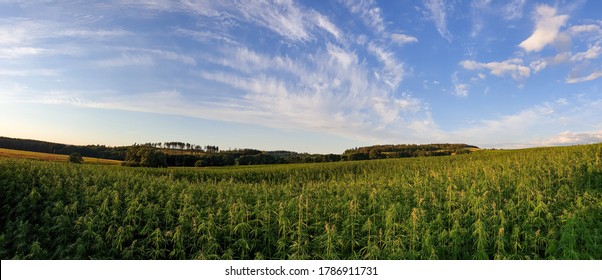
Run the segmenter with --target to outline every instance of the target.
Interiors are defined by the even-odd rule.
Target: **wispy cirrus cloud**
[[[10,69],[4,69],[0,68],[0,76],[17,77],[43,76],[58,76],[60,72],[61,71],[59,71],[55,69],[30,69],[24,70],[18,69],[20,70]]]
[[[153,8],[166,10],[177,9],[180,7],[185,7],[184,12],[191,11],[199,15],[204,16],[211,17],[215,19],[226,18],[230,18],[233,20],[243,20],[268,29],[284,38],[293,42],[300,41],[302,42],[311,40],[316,38],[315,32],[321,30],[326,32],[339,40],[342,33],[336,25],[326,16],[310,8],[304,7],[293,1],[289,0],[277,1],[269,0],[266,1],[184,1],[179,5],[171,5],[163,3],[151,6]]]
[[[384,67],[379,71],[375,72],[377,79],[384,81],[388,85],[393,89],[397,88],[402,80],[404,75],[404,71],[403,64],[397,61],[393,52],[387,50],[375,44],[371,43],[368,46],[367,50],[375,56]]]
[[[48,39],[67,38],[78,38],[95,39],[100,40],[125,36],[132,35],[132,33],[120,28],[107,29],[97,28],[76,27],[76,23],[71,23],[48,20],[43,20],[20,18],[6,18],[0,20],[0,45],[5,45],[20,46],[43,43]]]
[[[242,107],[256,108],[248,111],[252,116],[246,117],[256,119],[265,116],[279,116],[276,122],[272,117],[260,120],[266,125],[277,126],[286,123],[356,138],[360,131],[367,132],[374,137],[393,137],[398,134],[385,129],[413,125],[418,128],[428,124],[435,131],[434,122],[423,122],[431,118],[421,101],[408,94],[397,95],[396,90],[402,78],[402,64],[398,63],[390,52],[373,44],[368,45],[369,51],[381,61],[383,67],[376,71],[363,64],[358,54],[335,44],[329,43],[324,50],[316,49],[310,60],[263,54],[246,48],[226,49],[219,58],[213,57],[211,61],[234,71],[204,71],[199,75],[204,79],[221,83],[243,93],[243,99],[234,102]],[[407,137],[419,137],[418,131],[406,130]],[[263,112],[259,116],[256,112]]]
[[[526,0],[513,0],[509,2],[502,8],[502,11],[504,19],[509,20],[514,20],[522,18],[523,14],[523,10],[526,3]]]
[[[47,50],[43,48],[31,47],[8,47],[4,48],[0,48],[0,58],[7,59],[17,59],[26,56],[31,56],[41,54],[47,51]]]
[[[152,57],[148,55],[140,54],[123,53],[121,56],[101,60],[96,63],[98,66],[105,67],[114,67],[135,66],[150,66],[155,64],[155,63]]]
[[[565,25],[568,19],[568,15],[557,15],[557,9],[544,4],[541,4],[536,7],[533,18],[536,25],[533,34],[525,40],[520,43],[519,46],[528,52],[537,52],[542,50],[546,46],[556,41],[559,36],[559,31],[561,27]]]
[[[428,12],[428,18],[433,21],[438,32],[441,36],[449,42],[453,41],[452,40],[452,36],[450,32],[447,27],[447,17],[448,9],[445,1],[441,0],[427,0],[424,4]]]
[[[601,77],[602,77],[602,70],[598,70],[593,72],[588,75],[584,76],[577,76],[571,75],[566,79],[566,83],[572,84],[576,83],[580,83],[590,81],[595,80]]]
[[[579,35],[585,33],[591,33],[595,34],[602,35],[602,29],[599,25],[593,24],[586,24],[582,25],[575,25],[570,27],[569,30],[571,34],[575,35]]]
[[[571,58],[571,61],[577,61],[590,60],[598,58],[602,52],[602,47],[599,45],[593,45],[595,46],[591,46],[588,50],[574,54]]]
[[[115,47],[114,49],[122,53],[118,56],[104,59],[95,62],[97,66],[108,67],[138,66],[150,66],[155,65],[156,61],[167,60],[193,66],[197,64],[196,59],[191,56],[170,51],[156,49],[152,49],[129,47]]]
[[[238,3],[239,8],[238,11],[244,18],[259,25],[267,28],[280,35],[293,41],[307,41],[312,37],[309,24],[313,23],[312,19],[308,19],[302,9],[293,2],[285,0],[286,1],[254,1]]]
[[[364,23],[366,25],[370,27],[377,33],[381,33],[385,32],[386,28],[384,22],[381,9],[377,7],[376,3],[372,0],[353,1],[351,0],[343,0],[341,1],[352,13],[360,15],[361,19]]]
[[[452,95],[453,94],[460,97],[466,97],[468,96],[469,84],[461,82],[458,77],[458,73],[454,71],[451,78],[453,87],[452,91]]]

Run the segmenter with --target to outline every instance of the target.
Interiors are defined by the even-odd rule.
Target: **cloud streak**
[[[595,71],[590,74],[586,76],[574,77],[569,77],[566,79],[566,83],[572,84],[576,83],[580,83],[594,80],[599,78],[602,77],[602,71],[598,70],[599,71]]]
[[[447,27],[447,9],[443,0],[427,0],[424,4],[429,13],[429,17],[434,23],[437,30],[440,35],[449,42],[453,41],[452,40],[452,36]]]

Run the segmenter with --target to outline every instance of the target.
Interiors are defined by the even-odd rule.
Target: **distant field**
[[[69,156],[67,155],[54,154],[37,152],[26,151],[0,148],[0,157],[9,158],[13,158],[30,159],[46,161],[63,162],[67,162]],[[117,160],[101,159],[97,158],[83,157],[84,161],[84,164],[93,164],[114,165],[118,165],[122,162]]]

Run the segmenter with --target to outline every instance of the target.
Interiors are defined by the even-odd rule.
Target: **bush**
[[[76,152],[72,153],[71,153],[68,159],[69,162],[72,163],[82,164],[84,162],[83,158],[80,153]]]

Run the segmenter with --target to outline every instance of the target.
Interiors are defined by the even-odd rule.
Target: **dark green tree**
[[[68,160],[70,163],[74,163],[81,164],[84,162],[83,158],[80,153],[76,152],[74,152],[70,154]]]
[[[166,156],[164,153],[148,145],[132,145],[128,150],[126,154],[126,159],[123,165],[130,166],[157,167],[167,167]]]

